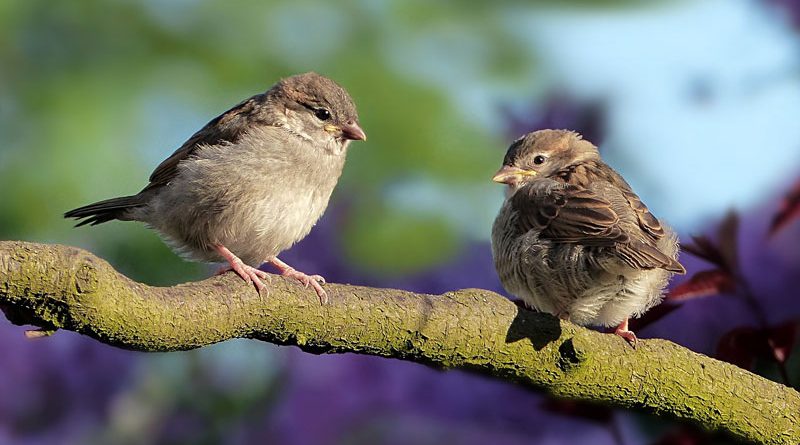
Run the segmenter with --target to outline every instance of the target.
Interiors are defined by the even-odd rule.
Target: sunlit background
[[[489,245],[490,226],[503,198],[501,187],[489,181],[510,142],[524,132],[547,127],[576,129],[600,146],[606,161],[619,170],[656,214],[671,223],[687,242],[691,234],[710,234],[731,208],[741,215],[739,238],[742,267],[770,327],[800,318],[800,221],[767,238],[770,221],[800,172],[800,4],[787,0],[494,2],[358,1],[82,1],[11,0],[0,5],[0,238],[76,245],[94,252],[134,279],[159,286],[203,279],[212,269],[180,260],[154,234],[138,224],[117,222],[77,230],[60,214],[79,205],[140,190],[151,170],[203,124],[239,101],[264,90],[281,77],[312,70],[334,78],[351,92],[370,140],[352,146],[343,176],[326,214],[308,238],[282,257],[293,266],[338,281],[439,293],[467,286],[501,291],[492,266]],[[234,341],[185,353],[147,354],[116,350],[67,331],[34,342],[3,318],[0,328],[0,444],[274,444],[621,444],[716,442],[684,426],[629,413],[554,402],[520,387],[460,372],[440,372],[407,362],[350,355],[320,357],[253,341]],[[665,337],[705,354],[716,355],[727,333],[742,326],[764,328],[741,297],[722,295],[688,301],[639,332],[641,337]],[[766,377],[798,386],[800,362],[795,354],[780,366],[759,356],[751,366]],[[683,261],[691,273],[710,267],[685,253]]]

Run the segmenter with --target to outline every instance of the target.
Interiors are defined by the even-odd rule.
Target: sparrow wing
[[[210,121],[201,129],[194,134],[180,147],[171,155],[155,168],[149,179],[149,184],[141,191],[143,192],[167,185],[178,173],[178,165],[181,161],[190,157],[196,152],[199,147],[224,143],[236,143],[248,128],[251,128],[253,123],[265,119],[258,113],[265,98],[265,94],[258,94],[242,102]]]
[[[614,242],[624,242],[629,239],[618,226],[619,219],[608,201],[585,188],[548,181],[537,181],[520,189],[511,198],[511,204],[519,215],[519,222],[524,230],[536,230],[545,238],[560,242],[587,243],[609,245]]]
[[[631,208],[636,214],[640,228],[652,236],[655,241],[663,237],[665,233],[660,221],[650,212],[648,208],[632,190],[628,189],[623,189],[622,191],[623,195],[628,202]]]
[[[556,242],[578,244],[586,246],[607,248],[633,268],[642,269],[661,268],[677,272],[684,270],[675,260],[662,253],[659,249],[647,242],[643,241],[635,234],[629,234],[621,222],[619,216],[614,210],[611,202],[592,191],[582,187],[547,180],[535,182],[520,189],[511,198],[511,205],[518,213],[518,222],[523,230],[537,230],[541,238]]]
[[[665,235],[665,232],[660,221],[653,215],[626,181],[615,171],[610,167],[601,163],[596,166],[608,182],[615,185],[616,189],[622,196],[630,208],[636,215],[639,227],[652,238],[653,241],[657,241]]]

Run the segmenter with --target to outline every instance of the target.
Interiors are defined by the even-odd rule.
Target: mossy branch
[[[555,396],[641,410],[693,422],[711,430],[725,431],[736,438],[763,444],[800,444],[800,394],[792,389],[736,367],[693,352],[665,340],[643,340],[635,350],[617,336],[598,333],[546,315],[519,309],[514,303],[488,290],[467,289],[440,295],[424,295],[398,290],[331,284],[325,286],[332,302],[322,307],[313,292],[276,276],[272,281],[269,295],[260,299],[255,290],[231,274],[166,288],[152,287],[129,280],[93,254],[73,247],[17,242],[0,242],[0,307],[15,324],[31,324],[46,330],[66,329],[78,332],[113,346],[142,351],[168,351],[192,349],[233,338],[252,338],[282,345],[293,345],[314,354],[353,352],[413,361],[440,368],[466,369],[548,392]]]

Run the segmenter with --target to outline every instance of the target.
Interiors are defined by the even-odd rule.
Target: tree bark
[[[152,287],[132,281],[89,252],[72,247],[21,242],[0,242],[0,306],[12,323],[36,325],[46,331],[66,328],[113,346],[140,351],[170,351],[192,349],[233,338],[253,338],[281,345],[293,345],[313,354],[353,352],[412,361],[443,369],[460,368],[541,390],[558,397],[606,404],[691,421],[707,429],[723,431],[738,439],[765,444],[800,444],[800,392],[731,365],[699,354],[662,339],[642,340],[635,350],[618,336],[598,333],[546,315],[524,310],[500,295],[485,290],[466,289],[439,295],[417,294],[405,291],[336,284],[326,284],[331,303],[322,307],[313,291],[279,277],[272,278],[269,295],[260,296],[233,273],[166,288]]]

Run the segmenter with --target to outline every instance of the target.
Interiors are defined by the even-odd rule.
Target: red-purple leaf
[[[727,265],[721,251],[715,243],[705,236],[692,236],[692,243],[682,245],[682,250],[720,267],[724,269],[727,268]]]
[[[772,236],[788,224],[792,220],[800,216],[800,180],[798,180],[787,195],[783,199],[779,210],[774,216],[769,229],[769,235]]]
[[[734,210],[730,210],[727,214],[718,227],[718,247],[721,255],[727,267],[726,270],[739,271],[738,246],[739,216]]]
[[[575,417],[598,423],[608,423],[612,418],[612,411],[606,407],[587,403],[569,400],[549,399],[542,404],[542,408],[549,412],[565,416]]]
[[[773,358],[779,363],[785,363],[791,353],[796,339],[798,327],[798,322],[794,321],[790,321],[777,326],[770,327],[766,336],[768,344]]]
[[[719,224],[717,230],[718,243],[705,236],[692,236],[692,242],[682,246],[683,250],[713,264],[726,271],[738,271],[738,242],[739,216],[735,211],[731,210]]]
[[[712,269],[699,272],[694,275],[689,279],[684,281],[671,290],[665,299],[672,301],[678,301],[701,297],[733,292],[736,288],[736,282],[729,272],[719,269]]]
[[[765,344],[763,332],[758,329],[751,327],[740,327],[732,330],[723,335],[720,339],[717,346],[716,358],[736,365],[744,369],[750,370],[757,355],[762,355]]]
[[[713,442],[708,434],[693,427],[687,426],[683,426],[678,429],[666,433],[657,441],[652,445],[701,445]]]
[[[779,363],[784,363],[789,357],[796,340],[798,329],[798,321],[790,321],[765,329],[759,329],[751,327],[741,327],[732,330],[722,336],[718,344],[716,357],[720,359],[737,365],[745,369],[750,369],[755,358],[760,357],[767,360],[773,360]]]

